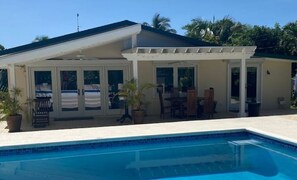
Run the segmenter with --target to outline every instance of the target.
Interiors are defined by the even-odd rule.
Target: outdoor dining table
[[[168,101],[172,104],[171,105],[175,104],[178,105],[179,116],[177,117],[183,118],[185,117],[184,112],[186,106],[187,98],[186,96],[177,96],[175,97],[170,97],[164,98],[164,100]],[[201,106],[201,102],[204,100],[204,97],[197,97],[197,106]]]

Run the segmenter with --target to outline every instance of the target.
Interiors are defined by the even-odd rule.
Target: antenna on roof
[[[79,23],[79,13],[77,13],[77,32],[79,32],[79,26],[80,28]]]

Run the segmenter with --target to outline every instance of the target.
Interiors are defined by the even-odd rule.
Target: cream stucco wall
[[[216,110],[219,112],[226,111],[227,99],[227,62],[220,60],[218,61],[199,61],[198,66],[198,96],[204,96],[204,91],[205,89],[209,89],[210,87],[214,88],[214,98],[217,102],[217,105]]]
[[[152,62],[150,61],[143,61],[138,63],[138,69],[139,67],[138,75],[140,84],[145,83],[155,83],[154,71],[154,67]],[[155,91],[155,89],[151,89],[146,91],[145,92],[145,96],[147,103],[148,101],[147,107],[146,109],[148,114],[157,114],[160,112],[159,108],[160,106],[158,97]]]
[[[196,82],[198,90],[198,96],[203,97],[204,95],[204,90],[213,87],[215,91],[215,99],[217,102],[217,106],[216,110],[219,112],[223,112],[226,111],[227,97],[227,63],[221,60],[219,61],[193,61],[197,64],[196,69],[196,78],[197,76]],[[151,61],[145,61],[143,62],[139,62],[138,66],[139,70],[139,79],[140,83],[148,82],[151,83],[155,83],[155,67]],[[160,114],[160,105],[158,96],[155,90],[152,89],[146,92],[146,99],[150,102],[147,110],[148,114]]]
[[[263,75],[262,96],[262,104],[261,108],[264,110],[281,108],[283,107],[279,107],[277,99],[279,97],[284,97],[286,102],[286,103],[283,108],[288,108],[290,104],[291,88],[291,62],[285,61],[281,61],[265,60],[263,64],[263,69],[262,73]],[[269,70],[270,74],[266,72]]]
[[[16,82],[15,87],[20,88],[21,90],[21,94],[20,101],[22,105],[23,112],[20,112],[23,114],[23,118],[25,121],[28,117],[29,112],[28,111],[27,104],[28,106],[27,101],[28,98],[27,93],[28,87],[27,82],[26,67],[24,66],[16,66],[15,69],[15,76]],[[10,71],[8,68],[8,78],[10,78]],[[12,88],[10,81],[8,82],[9,88]]]
[[[123,58],[123,57],[121,53],[124,48],[124,41],[118,41],[116,42],[115,42],[101,46],[91,48],[75,52],[68,54],[64,56],[58,57],[56,58],[66,58],[64,59],[71,58],[75,58],[79,55],[85,56],[86,59],[91,58],[100,58],[104,59],[115,58]]]

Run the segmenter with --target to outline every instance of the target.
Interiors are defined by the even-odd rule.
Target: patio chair
[[[174,116],[174,112],[175,112],[172,106],[170,105],[165,106],[164,104],[163,93],[160,89],[157,89],[158,95],[159,95],[160,107],[160,118],[164,119],[165,118],[165,114],[169,114],[171,118],[172,117]]]
[[[213,118],[214,108],[214,91],[211,87],[211,89],[206,89],[204,92],[204,103],[203,107],[204,109],[203,113],[209,118]]]
[[[197,103],[197,93],[195,89],[190,89],[192,90],[187,90],[187,99],[186,112],[188,120],[189,118],[189,117],[193,116],[197,118],[198,114]]]
[[[172,88],[172,90],[170,96],[173,97],[178,97],[179,95],[179,89],[177,88]]]
[[[50,103],[50,98],[37,98],[39,99],[34,99],[34,105],[32,111],[32,126],[37,127],[44,127],[47,125],[49,125],[49,121]]]

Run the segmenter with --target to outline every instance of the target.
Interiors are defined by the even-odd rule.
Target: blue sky
[[[0,15],[1,19],[0,24],[0,42],[5,48],[9,48],[29,43],[38,35],[46,35],[50,37],[54,37],[74,32],[76,32],[76,14],[79,13],[80,30],[83,30],[127,19],[133,21],[141,23],[144,22],[150,22],[154,14],[158,12],[163,16],[171,18],[171,27],[176,29],[179,34],[183,35],[184,31],[180,28],[190,22],[191,19],[199,17],[210,20],[214,17],[218,19],[228,15],[241,22],[253,25],[264,25],[272,27],[277,22],[283,25],[297,20],[297,15],[296,10],[297,4],[297,0],[212,0],[208,1],[204,0],[0,0]]]

